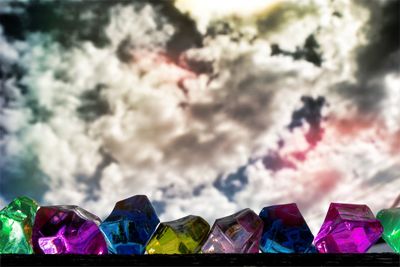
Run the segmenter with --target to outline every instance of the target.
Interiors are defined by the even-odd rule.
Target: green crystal
[[[31,245],[32,229],[38,205],[34,200],[23,196],[15,199],[7,206],[0,211],[0,254],[32,254],[33,250]]]
[[[152,238],[146,246],[146,250],[148,254],[186,254],[197,253],[206,239],[210,229],[209,225],[205,220],[198,216],[191,215],[174,221],[161,223]]]
[[[381,223],[384,229],[383,235],[382,236],[383,238],[386,242],[395,252],[400,253],[400,207],[398,208],[394,208],[381,210],[377,215],[377,219],[380,220]]]

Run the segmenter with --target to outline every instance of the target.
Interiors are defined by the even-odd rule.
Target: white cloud
[[[24,44],[1,40],[0,61],[17,62],[28,71],[20,82],[29,89],[28,96],[37,101],[37,105],[51,112],[49,117],[35,123],[27,123],[38,116],[10,78],[6,89],[17,95],[16,100],[2,111],[5,127],[9,133],[2,142],[6,157],[11,161],[26,148],[38,159],[38,170],[44,173],[44,181],[49,188],[44,193],[43,204],[77,204],[103,217],[110,212],[115,202],[135,194],[146,194],[155,201],[162,201],[166,204],[162,219],[171,220],[190,213],[203,216],[210,221],[245,207],[252,207],[257,213],[263,206],[286,202],[298,202],[315,233],[331,201],[368,203],[375,211],[391,205],[400,184],[398,169],[400,158],[393,151],[389,142],[399,129],[398,90],[398,76],[388,75],[383,77],[387,97],[379,119],[365,121],[352,100],[344,98],[333,89],[334,85],[343,81],[357,82],[356,52],[359,46],[367,44],[365,25],[370,17],[367,10],[352,2],[329,4],[325,1],[310,1],[311,12],[294,20],[281,19],[284,26],[275,28],[271,33],[263,31],[255,41],[243,36],[238,42],[226,35],[205,38],[203,47],[191,49],[184,54],[188,58],[212,62],[215,78],[210,74],[198,75],[174,63],[166,53],[165,45],[177,29],[164,16],[151,6],[117,6],[109,10],[110,22],[103,30],[111,43],[101,48],[86,40],[70,48],[65,48],[45,33],[31,33]],[[324,96],[329,104],[322,110],[328,119],[323,122],[324,134],[322,141],[308,153],[305,161],[295,159],[291,153],[307,150],[307,124],[290,132],[287,128],[294,110],[298,109],[302,95]],[[295,162],[296,168],[273,172],[264,168],[260,159],[247,167],[248,183],[229,199],[213,185],[218,176],[234,172],[251,158],[263,157],[270,150],[277,150],[280,138],[286,142],[281,155]],[[272,42],[292,51],[311,34],[315,34],[323,54],[323,63],[321,69],[309,62],[282,55],[270,56]],[[118,59],[117,52],[122,42],[126,42],[126,48],[131,60],[127,63]],[[256,32],[255,20],[245,24]],[[90,120],[81,118],[93,111],[95,115]],[[385,172],[385,181],[379,182],[379,172]],[[332,15],[338,9],[343,17]],[[12,183],[15,178],[8,176],[7,181]],[[28,168],[24,174],[30,179]],[[103,109],[98,115],[99,103]],[[187,92],[180,87],[183,82]]]

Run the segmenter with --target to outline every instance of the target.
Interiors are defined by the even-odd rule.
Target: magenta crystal
[[[32,242],[35,253],[40,254],[95,254],[99,255],[108,253],[106,242],[99,228],[100,220],[98,217],[77,206],[45,206],[38,209],[33,227],[32,238]]]
[[[319,232],[314,241],[317,250],[321,253],[364,253],[381,237],[383,230],[381,223],[374,216],[369,207],[365,205],[347,204],[331,203],[324,222]]]
[[[251,209],[245,209],[232,215],[225,217],[216,220],[212,228],[209,236],[202,248],[203,253],[259,253],[259,244],[263,228],[263,222]]]

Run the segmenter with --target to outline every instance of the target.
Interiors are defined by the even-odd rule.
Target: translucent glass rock
[[[38,205],[35,201],[27,197],[23,196],[15,199],[0,211],[0,254],[32,254],[33,250],[31,244],[32,228]]]
[[[382,225],[374,216],[369,207],[365,205],[347,204],[331,203],[328,212],[321,228],[314,241],[317,250],[321,253],[364,253],[380,238],[383,231]]]
[[[147,245],[146,250],[148,254],[188,254],[197,253],[206,239],[210,229],[209,225],[205,220],[198,216],[190,215],[174,221],[164,222],[160,224],[152,238]]]
[[[145,250],[145,246],[156,229],[160,221],[148,198],[142,194],[117,202],[111,214],[100,224],[100,228],[104,235],[107,242],[109,253],[118,254],[143,254]]]
[[[377,215],[377,218],[381,223],[383,227],[384,231],[382,236],[383,238],[386,242],[395,252],[400,253],[400,207],[396,208],[386,209],[380,211]]]
[[[32,240],[33,246],[35,253],[40,254],[94,254],[99,255],[108,253],[107,246],[104,238],[99,228],[100,219],[94,215],[79,207],[75,206],[45,206],[38,209],[33,227]]]
[[[260,251],[267,253],[308,253],[316,250],[312,246],[312,242],[314,237],[296,204],[292,203],[292,204],[277,205],[263,208],[259,216],[264,221],[264,226],[262,236],[260,243]]]
[[[251,209],[245,209],[232,215],[225,217],[216,220],[212,228],[209,236],[202,248],[203,253],[259,253],[259,244],[263,228],[263,222]]]

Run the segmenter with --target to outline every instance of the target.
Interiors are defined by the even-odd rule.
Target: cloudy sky
[[[247,207],[259,212],[262,207],[275,204],[296,202],[315,234],[322,222],[330,202],[366,203],[374,212],[391,206],[400,193],[400,96],[399,1],[256,0],[96,1],[21,1],[0,1],[0,129],[1,207],[19,195],[29,195],[42,204],[76,204],[105,219],[117,201],[136,194],[148,194],[162,220],[171,220],[190,214],[201,215],[211,223],[216,219]]]

